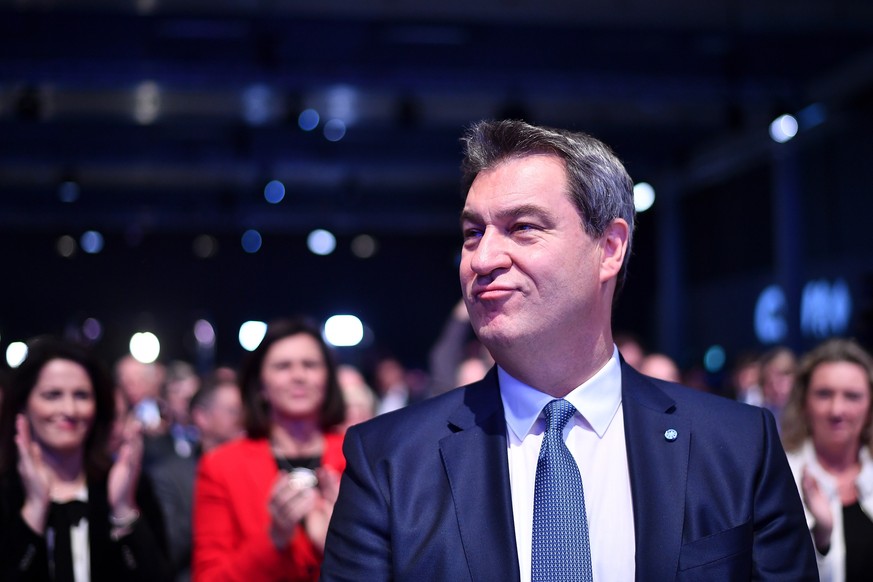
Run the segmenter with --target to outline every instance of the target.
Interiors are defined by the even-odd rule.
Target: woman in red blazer
[[[195,487],[193,575],[195,582],[317,581],[328,524],[345,464],[341,449],[342,437],[336,428],[344,418],[344,406],[331,353],[317,329],[305,322],[282,320],[270,324],[263,340],[244,365],[241,378],[246,415],[247,438],[222,445],[201,458]]]

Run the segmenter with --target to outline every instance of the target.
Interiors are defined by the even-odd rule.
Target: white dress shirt
[[[614,349],[613,356],[594,376],[565,397],[578,411],[564,430],[567,445],[580,469],[588,518],[593,577],[596,582],[627,582],[635,580],[635,542],[632,504],[621,400],[621,374],[618,351]],[[542,410],[553,397],[522,383],[498,367],[499,384],[507,426],[508,457],[513,513],[521,582],[530,582],[535,473],[545,425]]]

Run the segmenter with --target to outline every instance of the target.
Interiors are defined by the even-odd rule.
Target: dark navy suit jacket
[[[800,501],[770,412],[644,376],[622,363],[622,396],[636,539],[636,577],[637,581],[818,580],[813,548]],[[507,458],[506,428],[496,372],[493,368],[482,381],[351,428],[343,444],[347,464],[328,534],[321,579],[325,582],[360,580],[457,581],[516,581],[519,577]],[[669,428],[677,432],[675,441],[664,437]]]

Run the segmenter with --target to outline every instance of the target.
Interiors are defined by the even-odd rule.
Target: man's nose
[[[506,237],[501,234],[493,227],[486,227],[474,251],[471,260],[471,268],[479,275],[486,275],[498,269],[507,268],[511,265],[511,258],[508,252]]]

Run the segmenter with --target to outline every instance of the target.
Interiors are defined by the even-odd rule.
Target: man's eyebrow
[[[498,212],[494,215],[499,219],[516,218],[524,216],[532,216],[547,219],[551,219],[551,213],[544,207],[534,204],[525,204],[505,209]],[[465,209],[461,214],[460,219],[462,223],[466,221],[476,222],[480,219],[480,215]]]

